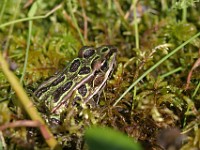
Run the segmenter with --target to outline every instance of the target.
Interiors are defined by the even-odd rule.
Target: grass
[[[0,29],[1,53],[0,62],[1,66],[0,79],[0,122],[6,129],[2,131],[0,147],[9,149],[46,148],[54,148],[57,142],[62,148],[87,149],[83,137],[87,128],[95,125],[113,128],[128,135],[131,140],[137,140],[144,149],[152,149],[167,148],[170,144],[178,149],[200,148],[199,109],[200,91],[199,72],[200,26],[198,9],[200,5],[199,1],[190,0],[172,1],[165,0],[160,3],[156,1],[133,0],[93,1],[72,0],[65,2],[54,0],[47,2],[43,0],[31,1],[18,0],[14,1],[3,0],[0,9]],[[66,115],[63,124],[56,127],[45,124],[44,114],[38,113],[37,106],[33,106],[34,99],[33,92],[39,84],[56,72],[62,70],[71,60],[77,56],[80,48],[85,45],[92,45],[96,47],[107,44],[114,45],[118,48],[117,65],[113,74],[100,98],[99,107],[93,108],[85,107],[82,112],[70,106],[66,109]],[[177,143],[167,143],[167,139],[182,139]],[[34,122],[29,125],[26,121],[30,119]],[[49,136],[54,144],[48,144]],[[35,120],[40,120],[36,127]],[[98,138],[99,132],[93,134]],[[14,124],[15,128],[8,124]]]

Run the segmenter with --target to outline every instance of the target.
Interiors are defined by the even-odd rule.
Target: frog
[[[61,122],[61,115],[65,111],[66,107],[70,105],[74,106],[86,104],[90,104],[91,108],[97,106],[99,102],[99,98],[102,92],[106,85],[107,81],[111,76],[116,65],[116,61],[117,49],[115,46],[108,45],[104,45],[96,48],[92,46],[83,46],[79,51],[78,56],[71,61],[62,71],[54,75],[44,82],[35,90],[34,95],[36,98],[40,108],[42,108],[43,112],[46,113],[48,120],[53,120],[57,122]]]

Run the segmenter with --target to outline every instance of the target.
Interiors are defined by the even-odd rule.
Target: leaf
[[[88,145],[90,150],[142,150],[141,146],[134,140],[128,137],[120,132],[107,127],[93,127],[87,130],[86,131],[85,136],[86,142]]]
[[[28,16],[31,17],[33,17],[37,11],[38,6],[38,2],[36,1],[32,6],[29,12],[28,11]]]

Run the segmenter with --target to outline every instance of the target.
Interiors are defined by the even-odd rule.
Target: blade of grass
[[[192,98],[195,96],[200,88],[200,81],[195,89],[194,93],[192,94]]]
[[[134,9],[134,23],[135,37],[136,49],[139,49],[139,37],[138,24],[137,17],[137,13],[136,8],[137,10],[136,6],[137,4],[137,0],[132,0],[132,2],[134,6],[133,11]]]
[[[1,24],[1,20],[4,13],[5,7],[7,3],[7,0],[4,0],[3,5],[2,7],[1,5],[2,9],[1,7],[0,18],[0,22]]]
[[[5,50],[4,53],[5,54],[9,53],[8,52],[8,49],[11,37],[13,37],[11,35],[13,31],[14,27],[14,24],[12,24],[9,29],[8,36],[7,37],[7,41],[6,42],[3,50]],[[12,20],[15,20],[19,12],[20,4],[21,4],[21,0],[19,0],[18,2],[17,0],[16,6],[12,6],[14,7],[15,7],[15,8]]]
[[[165,78],[166,77],[179,71],[183,70],[183,68],[181,67],[179,67],[166,73],[160,76],[161,78]]]
[[[59,5],[52,9],[51,11],[44,15],[32,17],[23,18],[21,19],[15,20],[5,23],[1,25],[0,24],[0,28],[2,28],[6,26],[21,22],[33,20],[39,19],[43,19],[48,17],[49,16],[62,7],[62,4],[59,4]]]
[[[182,10],[182,22],[186,22],[187,14],[187,7],[184,7]]]
[[[77,30],[81,40],[82,44],[85,45],[85,43],[84,39],[82,35],[79,27],[76,19],[74,15],[74,13],[72,9],[72,2],[73,1],[69,0],[67,4],[69,9],[70,14],[75,25],[76,29]]]
[[[139,82],[148,74],[161,64],[171,56],[177,52],[186,45],[193,40],[199,36],[200,36],[200,32],[198,33],[192,37],[188,40],[186,41],[182,44],[172,51],[167,55],[164,57],[154,65],[150,68],[135,81],[131,84],[128,88],[116,101],[113,105],[114,106],[116,106],[121,99],[137,84]]]
[[[21,85],[24,78],[26,70],[27,63],[29,54],[30,42],[32,31],[32,20],[30,20],[29,23],[28,35],[27,40],[27,44],[25,58],[24,65],[21,78],[20,79],[20,80]],[[37,2],[38,4],[37,0],[32,6],[28,14],[29,17],[33,17],[35,14],[37,10],[37,4],[38,6]]]

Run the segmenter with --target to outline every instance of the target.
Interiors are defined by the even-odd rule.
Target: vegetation
[[[48,1],[44,0],[15,0],[11,1],[1,0],[0,11],[0,89],[0,149],[49,149],[53,148],[72,149],[94,149],[94,143],[105,143],[114,137],[118,137],[109,147],[118,146],[118,141],[126,141],[121,146],[127,145],[136,149],[148,149],[167,149],[172,148],[185,150],[195,148],[200,148],[200,89],[200,78],[199,73],[200,57],[200,0],[165,0],[159,1],[153,0],[149,1],[143,0],[109,0],[105,1],[79,0],[69,0],[65,1],[55,0]],[[80,48],[85,45],[91,45],[97,47],[101,45],[115,45],[118,49],[116,68],[100,98],[99,107],[92,109],[86,109],[84,114],[79,118],[74,114],[69,115],[63,124],[57,128],[47,125],[35,106],[33,91],[47,78],[64,68],[71,60],[77,56]],[[119,133],[105,129],[109,134],[104,137],[102,133],[102,127],[109,127],[128,135],[128,139]],[[101,127],[85,131],[94,125]]]

